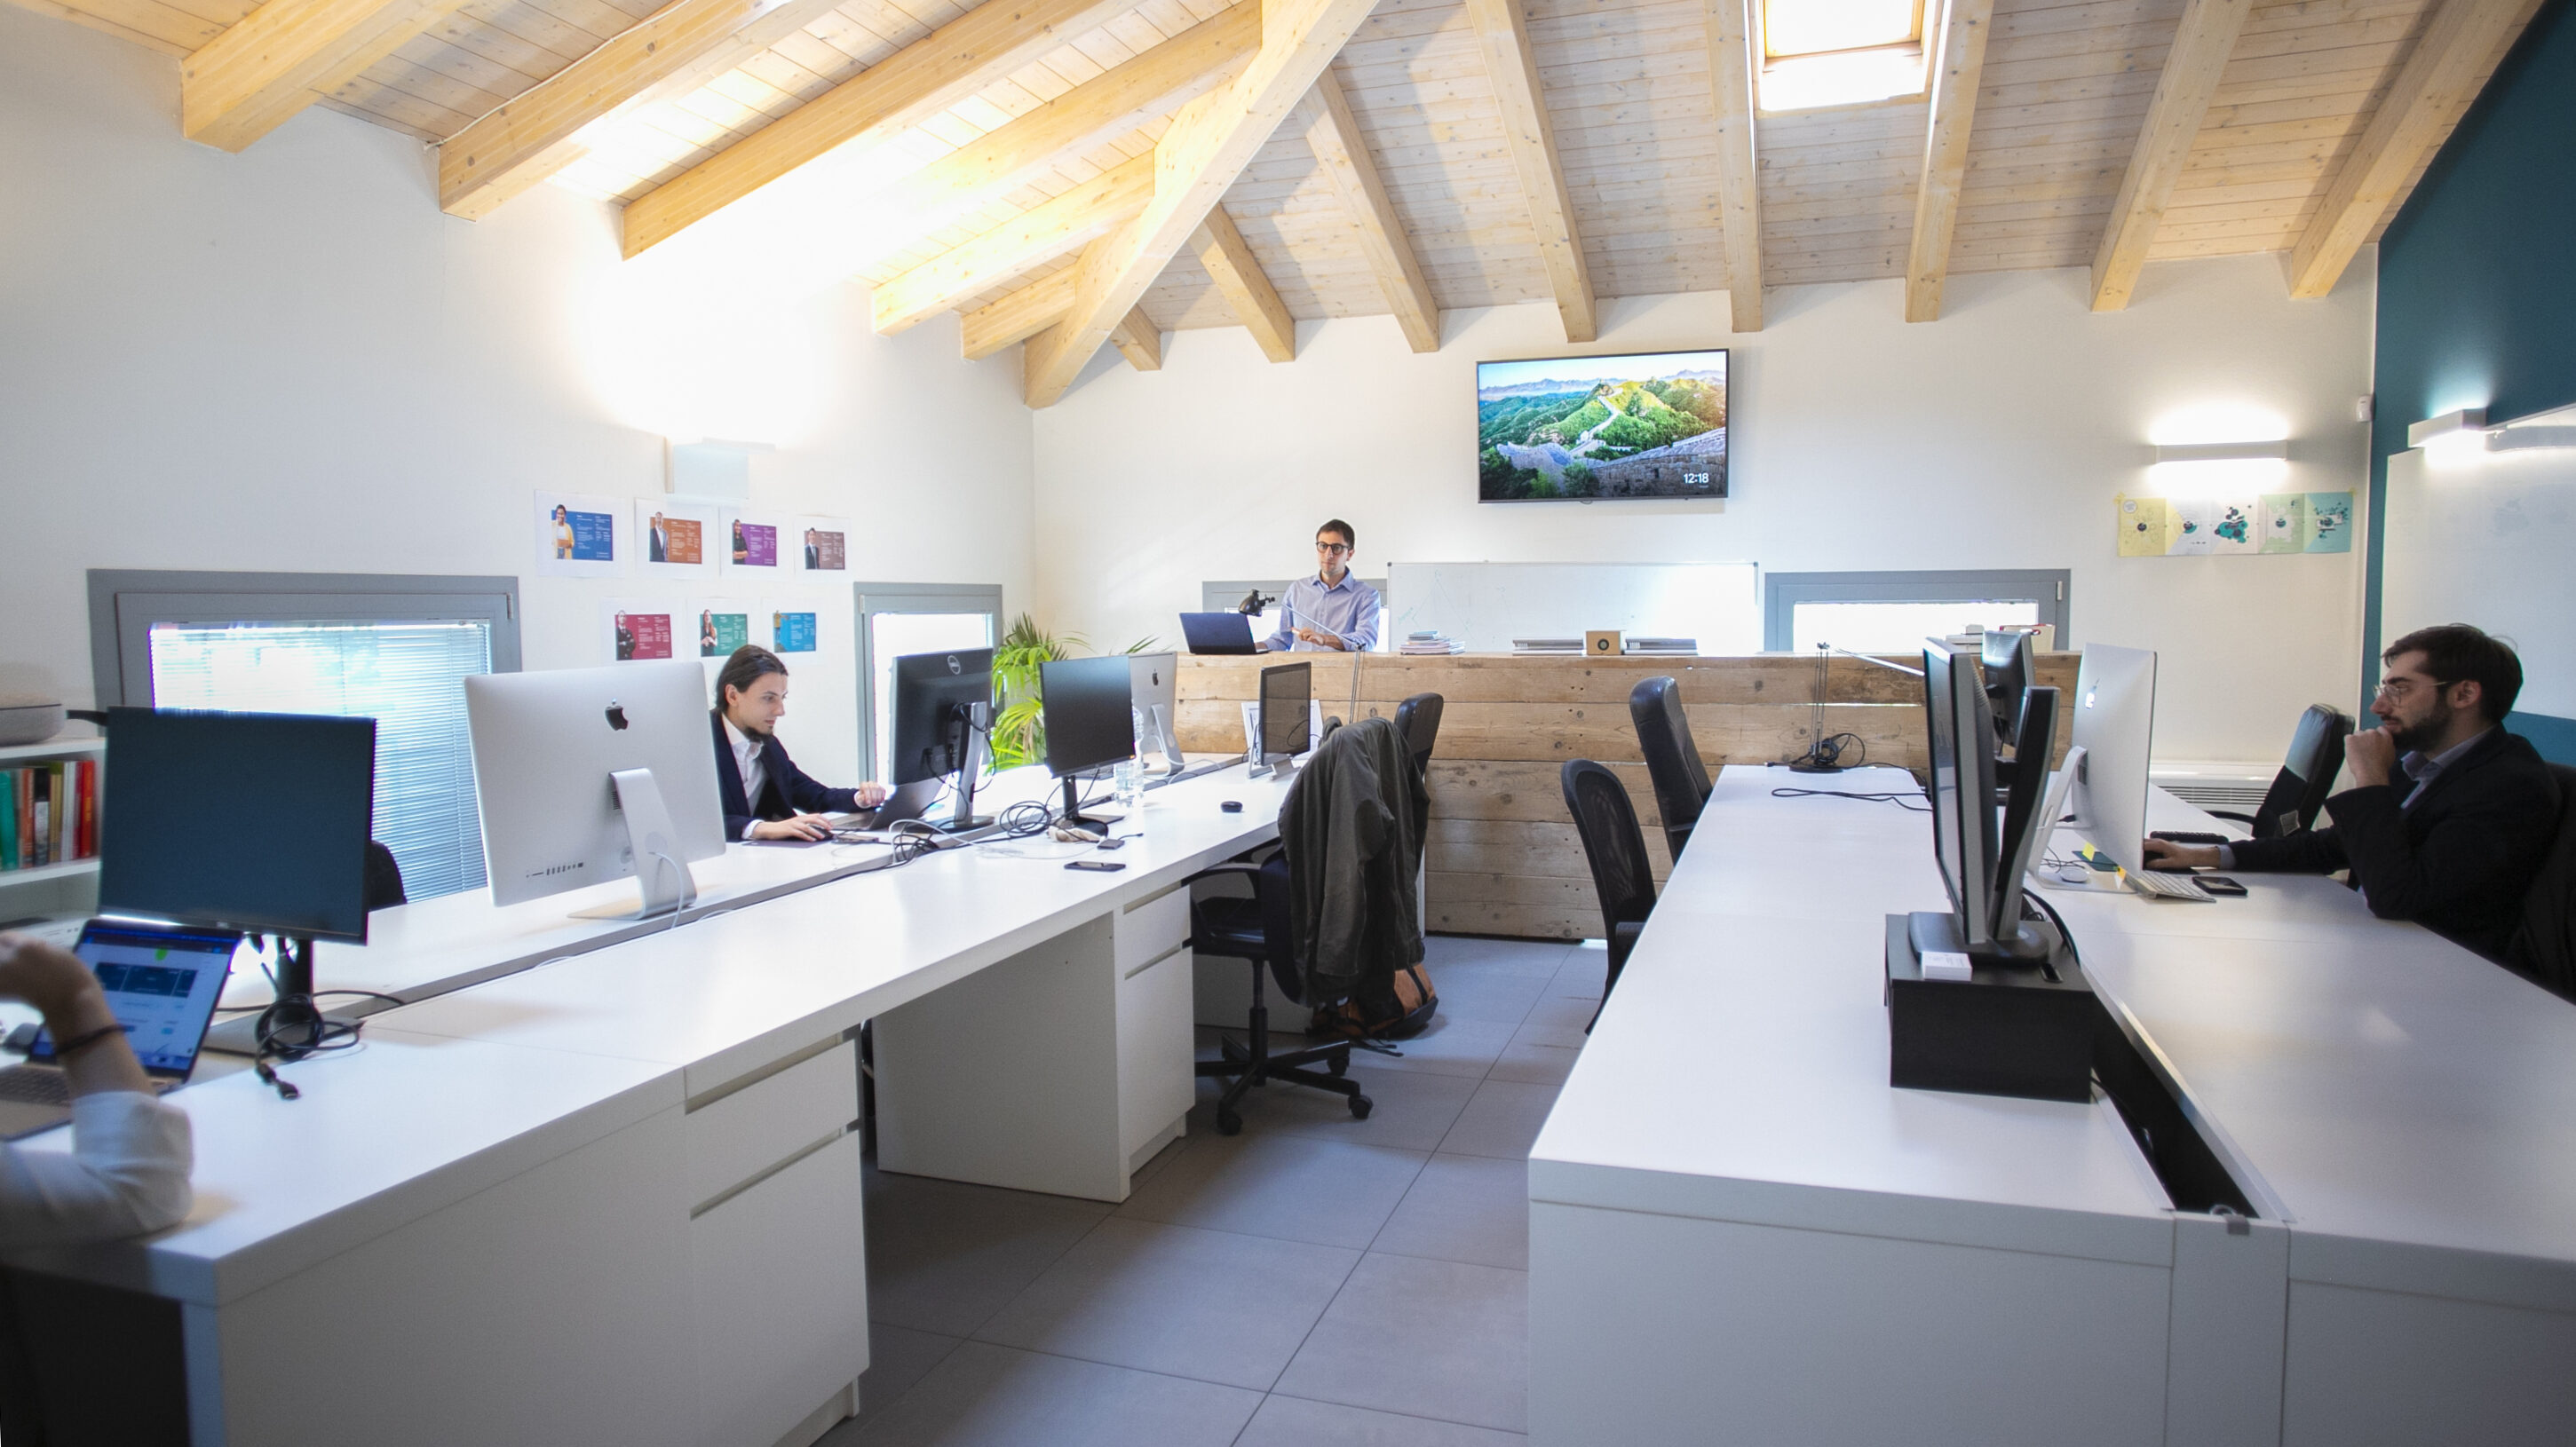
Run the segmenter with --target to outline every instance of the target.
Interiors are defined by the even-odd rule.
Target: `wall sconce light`
[[[2289,442],[2285,439],[2172,444],[2156,444],[2156,464],[2252,461],[2286,461],[2289,456]]]
[[[2422,448],[2448,438],[2463,434],[2483,432],[2487,426],[2485,407],[2463,409],[2413,423],[2408,428],[2408,443],[2410,448]]]

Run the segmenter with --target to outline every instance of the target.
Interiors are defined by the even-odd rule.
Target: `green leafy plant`
[[[1082,635],[1055,636],[1047,633],[1025,612],[1013,621],[994,653],[995,712],[990,734],[991,768],[995,771],[1043,761],[1045,741],[1041,666],[1046,662],[1062,661],[1090,648]],[[1150,635],[1127,645],[1122,654],[1129,655],[1154,651],[1158,640]]]

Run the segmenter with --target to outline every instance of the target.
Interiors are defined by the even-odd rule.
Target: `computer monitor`
[[[2035,634],[1989,630],[1982,637],[1981,657],[1985,695],[1992,711],[1995,729],[2000,739],[2011,740],[2015,735],[2026,695],[2036,679]]]
[[[473,675],[464,683],[488,876],[495,904],[509,905],[632,876],[640,881],[640,906],[614,905],[578,912],[584,918],[646,918],[683,908],[698,897],[688,863],[722,854],[725,842],[714,760],[717,734],[699,661],[673,660],[582,669]]]
[[[1139,753],[1151,751],[1164,754],[1169,772],[1178,773],[1185,767],[1176,732],[1177,702],[1177,653],[1166,652],[1129,654],[1130,691],[1138,722]]]
[[[99,905],[102,915],[140,917],[186,925],[279,936],[276,1004],[259,1020],[259,1032],[290,1054],[317,1046],[346,1027],[326,1027],[313,1003],[312,942],[367,943],[365,875],[373,805],[376,720],[366,718],[112,708],[107,714],[112,767],[106,770],[101,802]]]
[[[1259,682],[1260,757],[1254,761],[1256,774],[1283,764],[1313,748],[1311,664],[1299,663],[1262,669]]]
[[[2078,820],[2095,846],[2132,874],[2143,871],[2157,660],[2155,652],[2089,643],[2082,651],[2073,717],[2072,742],[2086,751],[2076,793]]]
[[[1180,614],[1185,639],[1192,653],[1203,655],[1248,655],[1259,651],[1251,630],[1249,619],[1244,613],[1229,610],[1214,612],[1193,612]]]
[[[1994,720],[1982,690],[1976,686],[1966,651],[1935,644],[1925,650],[1925,706],[1935,855],[1953,908],[1945,929],[1911,928],[1918,948],[1936,948],[1996,959],[2046,960],[2056,947],[2054,936],[2022,919],[2023,882],[2032,850],[2044,835],[2045,760],[2054,747],[2055,690],[2030,690],[2031,707],[2020,710],[2015,757],[2038,761],[2033,768],[2017,769],[1997,811]]]
[[[1094,777],[1104,768],[1134,757],[1134,721],[1128,660],[1124,655],[1041,663],[1041,677],[1047,767],[1064,785],[1064,822],[1081,828],[1109,822],[1100,816],[1082,816],[1077,785],[1083,777]]]
[[[890,784],[898,785],[955,775],[955,807],[942,827],[953,832],[991,824],[990,816],[974,816],[972,807],[976,784],[983,767],[984,743],[991,713],[993,649],[979,648],[903,655],[894,659]]]

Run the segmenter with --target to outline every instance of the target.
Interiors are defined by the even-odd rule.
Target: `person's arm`
[[[24,936],[0,934],[0,997],[26,1000],[43,1014],[73,1099],[73,1150],[67,1154],[10,1150],[0,1155],[0,1248],[106,1240],[162,1229],[184,1217],[191,1202],[192,1147],[187,1116],[155,1095],[92,974],[75,955]]]
[[[1369,651],[1377,642],[1381,602],[1373,588],[1354,582],[1358,606],[1350,626],[1341,631],[1343,646],[1350,651]]]
[[[2408,839],[2396,784],[2349,790],[2328,800],[2326,806],[2343,838],[2354,875],[2373,914],[2387,920],[2422,920],[2474,904],[2494,890],[2496,880],[2528,875],[2531,860],[2547,848],[2557,812],[2545,798],[2514,789],[2508,776],[2455,780],[2442,813],[2419,843]]]
[[[1284,595],[1276,604],[1277,629],[1271,636],[1261,641],[1258,646],[1265,651],[1286,651],[1292,648],[1295,642],[1295,613]]]
[[[864,783],[853,788],[835,788],[823,785],[794,765],[782,745],[773,740],[767,750],[765,762],[788,804],[803,814],[847,813],[881,804],[889,792],[882,786],[874,783]]]

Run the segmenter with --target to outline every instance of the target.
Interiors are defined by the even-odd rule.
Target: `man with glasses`
[[[1366,651],[1376,643],[1380,605],[1377,593],[1349,573],[1355,535],[1349,523],[1333,518],[1319,528],[1316,537],[1318,575],[1290,583],[1279,603],[1279,629],[1259,646],[1264,651]]]
[[[2386,672],[2371,710],[2381,725],[2349,736],[2343,765],[2350,787],[2326,801],[2332,826],[2281,838],[2202,848],[2149,839],[2145,848],[2152,866],[2322,873],[2347,868],[2375,916],[2414,921],[2492,959],[2500,959],[2519,920],[2524,897],[2553,840],[2559,803],[2555,781],[2531,744],[2499,727],[2520,692],[2523,671],[2511,647],[2472,626],[2455,624],[2420,629],[2396,640],[2381,654]]]

